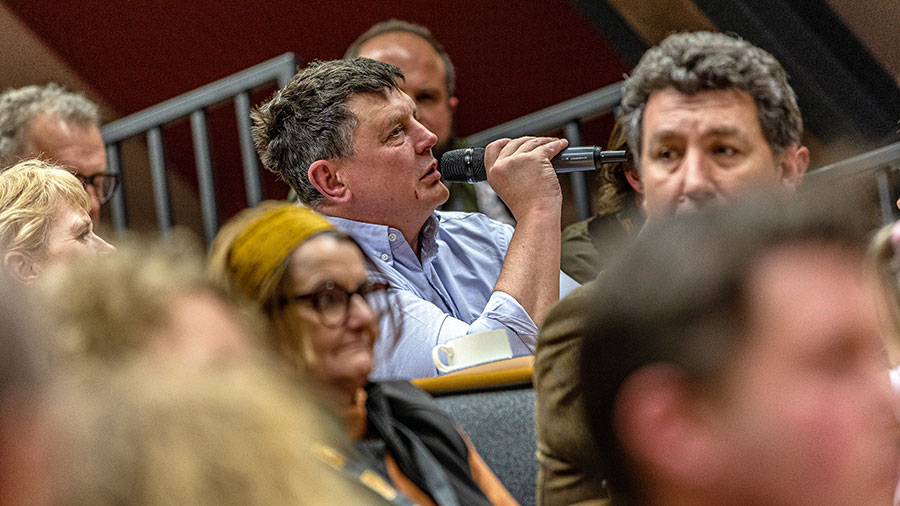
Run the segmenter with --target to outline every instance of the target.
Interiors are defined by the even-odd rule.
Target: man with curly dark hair
[[[619,115],[643,188],[642,205],[648,224],[674,214],[693,211],[724,203],[751,189],[765,188],[791,192],[801,181],[809,164],[809,150],[801,144],[802,122],[795,95],[779,62],[769,53],[741,39],[718,33],[697,32],[672,34],[659,45],[647,51],[625,84]],[[547,316],[540,332],[534,371],[537,400],[536,421],[541,472],[538,482],[539,502],[544,505],[570,504],[604,495],[600,482],[589,478],[583,473],[590,439],[582,419],[581,387],[577,379],[584,307],[591,300],[582,288],[560,302]]]

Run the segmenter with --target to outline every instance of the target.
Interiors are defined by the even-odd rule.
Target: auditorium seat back
[[[494,390],[485,390],[443,394],[436,398],[439,405],[467,431],[475,447],[484,460],[510,492],[523,505],[535,505],[536,474],[538,467],[536,456],[536,438],[534,424],[535,393],[530,383],[514,386],[507,386]]]

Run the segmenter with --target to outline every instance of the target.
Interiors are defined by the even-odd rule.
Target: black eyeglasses
[[[281,306],[298,302],[310,302],[318,314],[322,324],[328,326],[340,326],[345,323],[349,313],[350,302],[353,295],[360,295],[370,307],[379,315],[386,307],[386,291],[390,286],[390,284],[368,280],[359,286],[356,290],[351,292],[336,284],[332,281],[327,281],[319,288],[311,293],[282,297],[278,301]]]
[[[108,203],[113,194],[119,179],[119,174],[102,172],[88,176],[74,174],[81,182],[85,190],[89,186],[93,187],[98,198],[102,204]]]

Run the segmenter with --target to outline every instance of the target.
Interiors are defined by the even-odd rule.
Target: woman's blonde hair
[[[57,165],[37,159],[31,159],[20,162],[0,173],[0,246],[3,252],[14,251],[22,252],[34,261],[42,261],[47,255],[48,231],[56,210],[64,203],[90,212],[90,199],[81,182],[67,170]]]

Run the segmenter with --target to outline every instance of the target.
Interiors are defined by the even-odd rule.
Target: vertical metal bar
[[[291,62],[284,66],[279,73],[277,80],[278,82],[279,89],[284,88],[290,81],[296,73],[299,63],[293,53],[289,53],[291,57],[289,61]]]
[[[894,200],[891,191],[890,179],[888,169],[884,169],[876,172],[876,181],[879,197],[880,206],[883,224],[887,225],[895,221],[894,210]]]
[[[172,209],[169,193],[169,189],[162,136],[160,127],[154,127],[147,131],[147,138],[149,153],[149,158],[157,219],[158,226],[163,236],[168,236],[174,224]]]
[[[256,153],[252,142],[250,119],[250,100],[248,91],[235,95],[235,109],[244,175],[248,206],[256,206],[262,199],[262,192]]]
[[[585,177],[583,172],[571,172],[569,175],[578,218],[579,221],[585,220],[589,218],[593,215],[590,196]],[[565,124],[564,129],[564,135],[568,140],[570,146],[578,146],[582,144],[582,137],[579,121],[572,121]]]
[[[126,206],[124,177],[121,164],[121,150],[120,143],[116,142],[111,144],[106,145],[107,166],[107,170],[111,173],[119,174],[119,181],[117,187],[114,192],[110,203],[112,214],[114,230],[116,231],[117,235],[122,236],[128,227],[128,215]]]
[[[210,245],[218,230],[218,213],[215,196],[214,182],[205,111],[201,109],[191,113],[190,118],[196,167],[198,176],[198,184],[203,222],[206,241]]]

